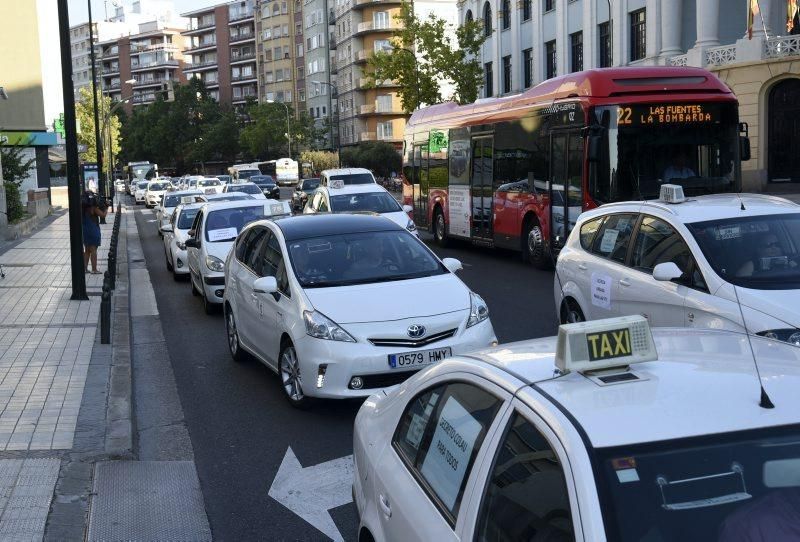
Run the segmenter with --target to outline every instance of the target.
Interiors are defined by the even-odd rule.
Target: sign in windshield
[[[244,226],[249,223],[266,217],[264,204],[251,207],[239,207],[235,208],[214,210],[209,213],[206,221],[205,234],[206,240],[210,242],[221,242],[233,241]]]

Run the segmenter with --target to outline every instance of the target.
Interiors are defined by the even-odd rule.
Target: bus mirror
[[[740,155],[742,161],[749,161],[751,158],[751,150],[749,137],[745,136],[740,136],[739,141],[740,139]]]
[[[591,162],[599,162],[601,158],[601,148],[602,136],[598,134],[593,134],[588,137],[588,160]]]

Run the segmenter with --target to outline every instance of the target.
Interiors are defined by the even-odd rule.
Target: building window
[[[557,72],[556,41],[552,40],[545,44],[546,68],[546,78],[549,79],[557,76]]]
[[[522,20],[527,21],[531,19],[532,9],[532,4],[531,0],[523,0],[522,5]]]
[[[544,5],[544,11],[547,12],[551,11],[555,9],[555,0],[545,0]]]
[[[377,133],[378,139],[392,139],[393,135],[393,130],[392,121],[377,123]]]
[[[501,9],[502,25],[502,29],[505,30],[510,28],[511,18],[511,13],[510,0],[502,0]]]
[[[612,66],[611,49],[611,41],[610,26],[609,22],[598,24],[599,46],[599,67],[604,68]]]
[[[630,13],[630,61],[635,61],[645,58],[646,54],[646,10],[642,9]]]
[[[577,32],[570,35],[571,51],[571,72],[583,71],[583,37],[582,32]]]
[[[483,16],[484,36],[491,36],[493,30],[492,25],[492,13],[490,4],[487,0],[484,5]]]
[[[493,71],[492,62],[484,63],[484,69],[485,75],[484,79],[485,97],[489,97],[493,96]]]
[[[528,88],[532,86],[533,78],[533,60],[532,49],[527,49],[523,51],[523,68],[524,88]]]
[[[512,84],[511,57],[510,55],[503,57],[503,93],[507,94],[511,92]]]
[[[389,28],[389,16],[388,12],[375,12],[373,15],[373,25],[375,29],[385,29]]]

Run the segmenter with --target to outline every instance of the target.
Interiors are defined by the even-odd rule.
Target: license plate
[[[395,354],[388,355],[388,363],[391,369],[401,369],[425,366],[435,363],[452,356],[452,351],[450,347]]]
[[[217,191],[213,188],[206,188],[205,190],[205,194],[213,194]]]

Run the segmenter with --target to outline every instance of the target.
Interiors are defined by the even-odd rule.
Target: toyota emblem
[[[426,330],[424,326],[416,324],[412,324],[407,328],[407,333],[410,338],[419,338],[424,335]]]

